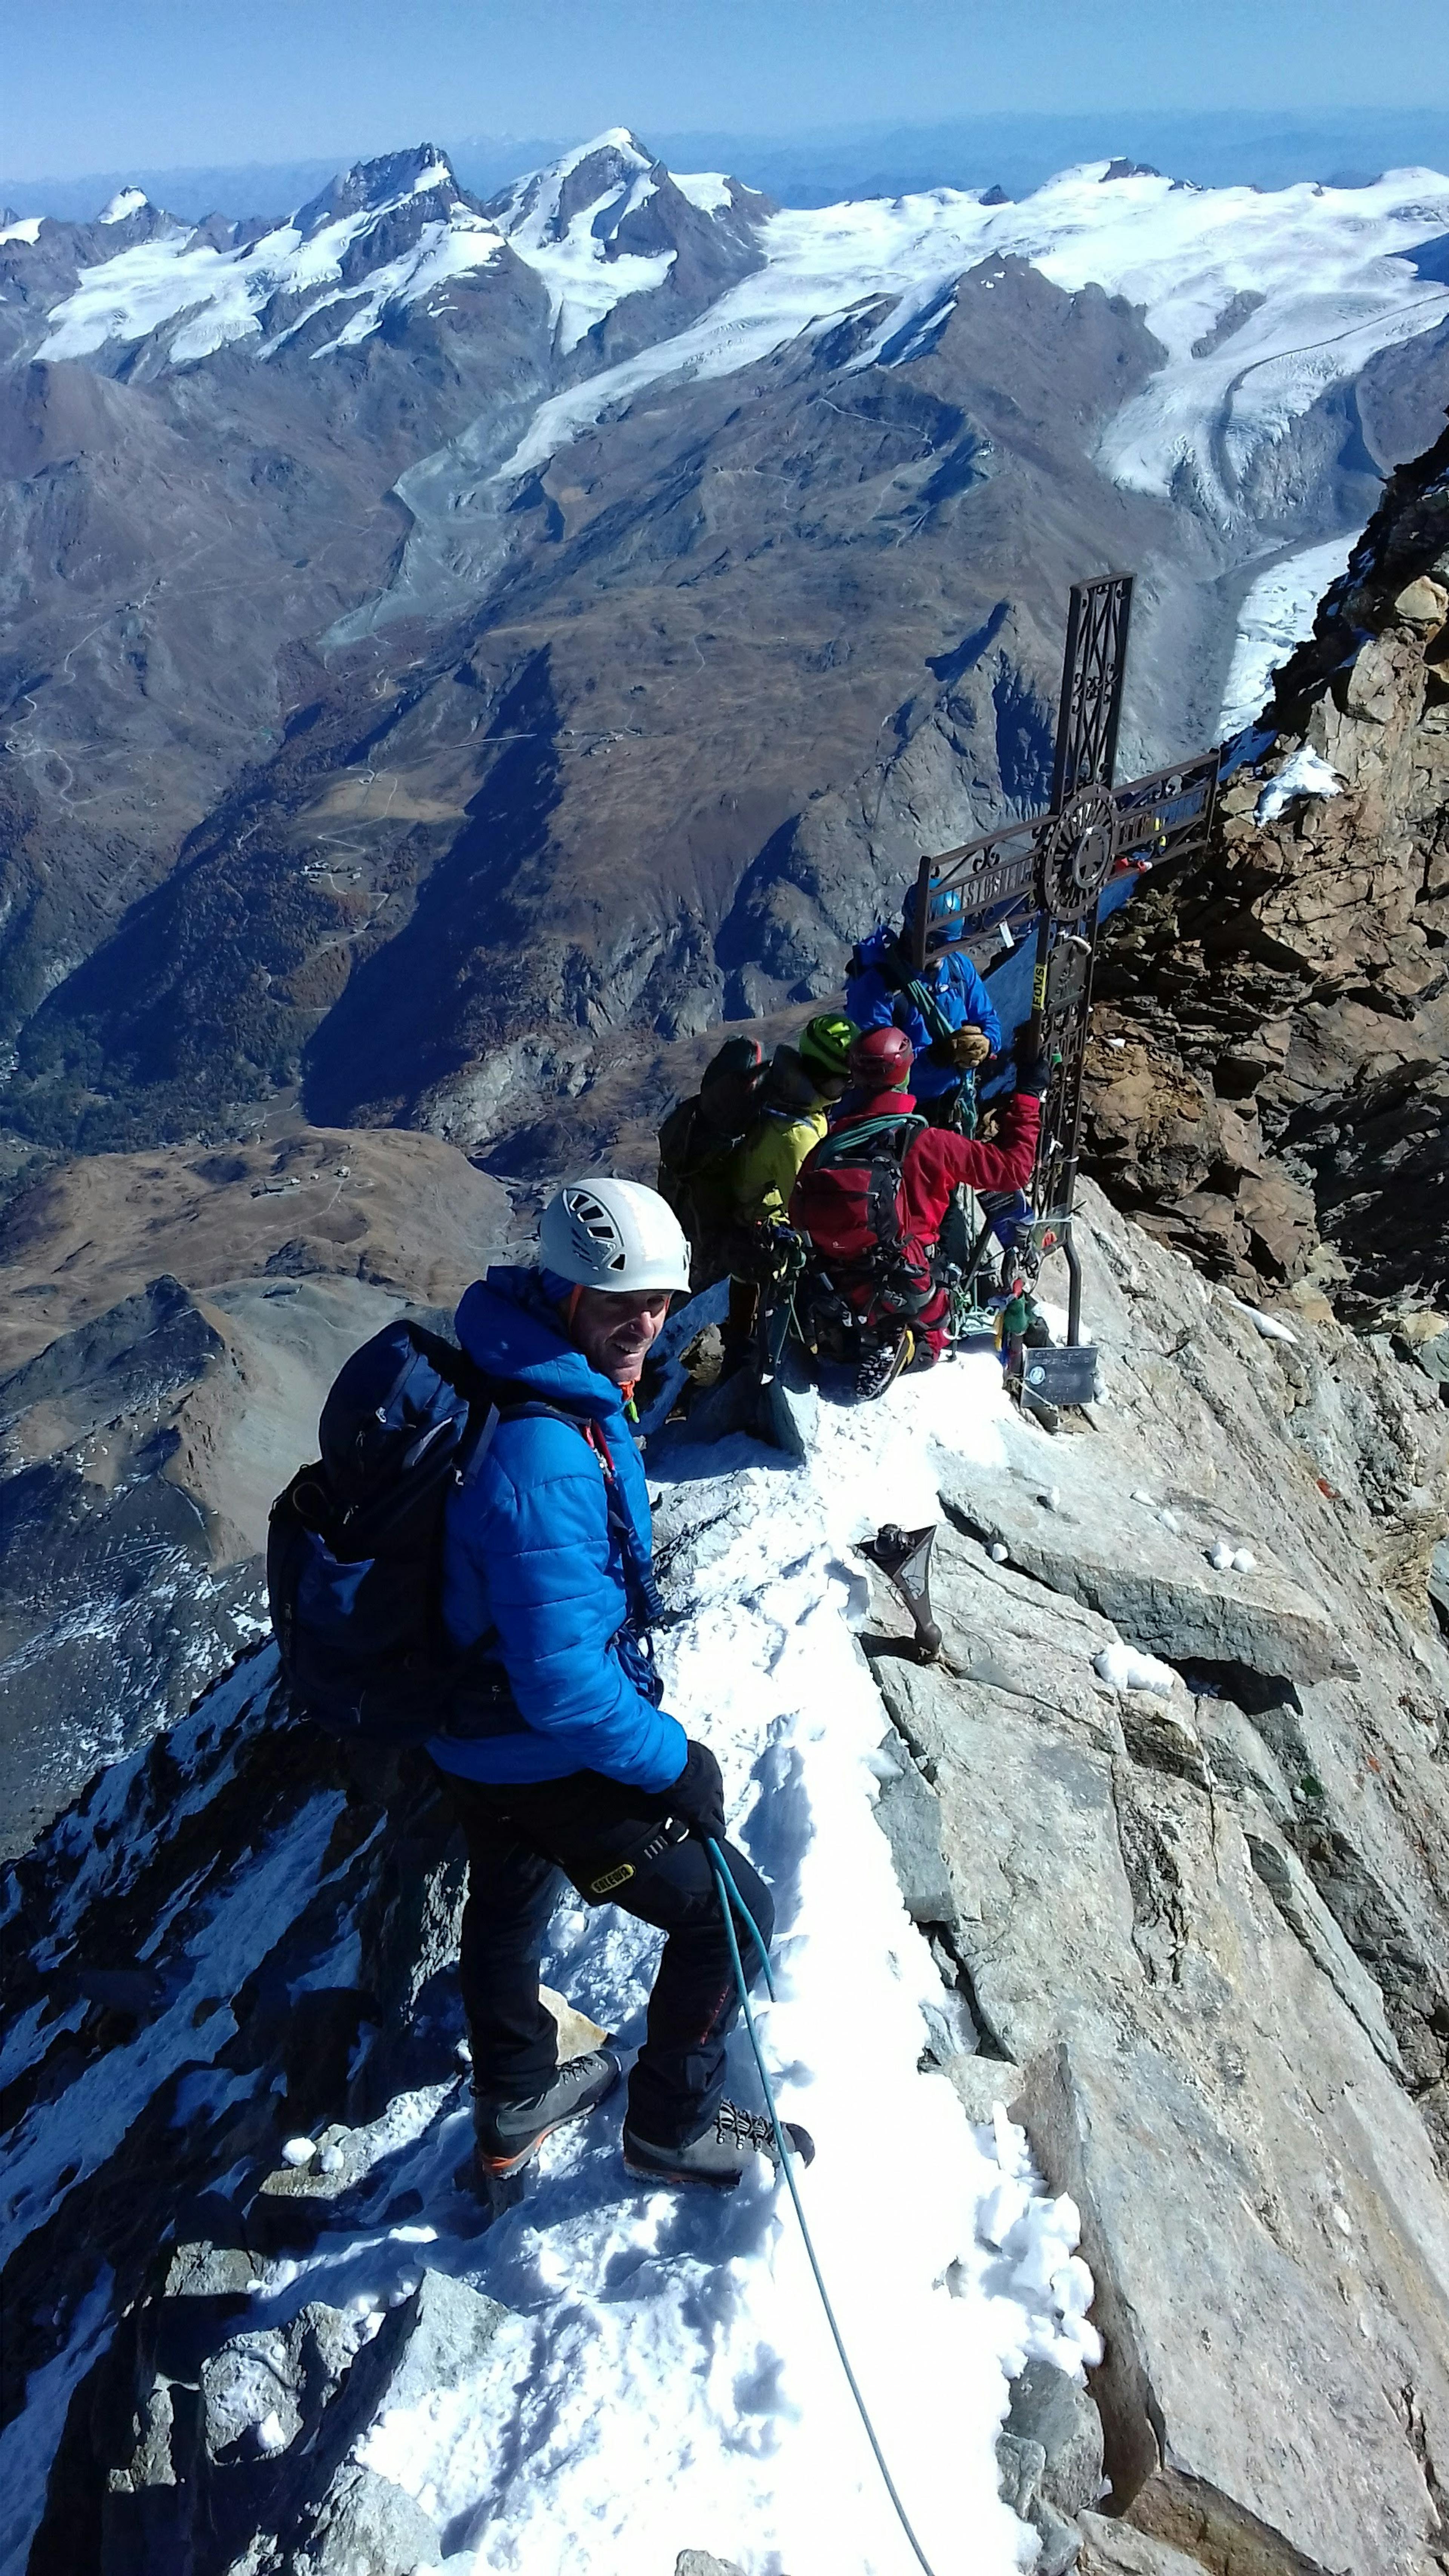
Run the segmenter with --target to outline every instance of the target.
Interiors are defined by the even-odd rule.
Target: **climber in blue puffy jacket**
[[[715,1757],[662,1709],[646,1630],[661,1608],[652,1580],[649,1501],[628,1405],[632,1387],[676,1290],[687,1290],[690,1253],[673,1212],[652,1190],[614,1179],[567,1185],[543,1212],[538,1269],[495,1268],[466,1292],[455,1318],[462,1349],[495,1384],[501,1419],[448,1505],[441,1610],[452,1644],[496,1677],[482,1717],[462,1694],[453,1730],[430,1739],[469,1842],[469,1886],[459,1965],[472,2048],[477,2173],[485,2190],[526,2163],[553,2128],[593,2108],[618,2080],[621,2060],[610,2047],[558,2064],[556,2023],[539,1998],[539,1951],[566,1877],[587,1903],[615,1902],[668,1934],[648,2007],[647,2037],[631,2073],[623,2142],[627,2164],[654,2179],[732,2185],[773,2136],[767,2122],[723,2100],[724,2042],[737,2010],[729,1951],[704,1837],[722,1844],[743,1900],[768,1942],[774,1914],[767,1888],[726,1835],[721,1777]]]
[[[906,893],[901,931],[881,925],[862,942],[857,953],[860,968],[847,983],[846,1010],[861,1031],[894,1024],[906,1033],[913,1049],[912,1090],[922,1111],[936,1124],[948,1124],[955,1111],[965,1075],[974,1074],[1001,1046],[1001,1028],[985,983],[963,948],[946,947],[917,975],[908,948],[918,890],[913,884]]]
[[[444,1552],[443,1616],[452,1642],[464,1647],[492,1631],[519,1710],[518,1730],[494,1736],[436,1738],[431,1749],[444,1769],[492,1783],[551,1781],[587,1769],[653,1793],[677,1780],[689,1750],[679,1722],[654,1705],[611,1645],[631,1616],[620,1523],[621,1511],[635,1551],[647,1563],[651,1541],[647,1488],[621,1385],[601,1375],[574,1341],[564,1338],[561,1306],[547,1295],[555,1283],[566,1303],[571,1283],[531,1270],[502,1268],[468,1289],[456,1313],[460,1345],[483,1369],[566,1411],[501,1422],[481,1470],[450,1504]],[[616,1509],[610,1516],[606,1471],[615,1485]]]

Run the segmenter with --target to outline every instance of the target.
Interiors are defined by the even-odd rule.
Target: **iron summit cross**
[[[1052,1067],[1031,1194],[1039,1223],[1055,1234],[1070,1267],[1068,1343],[1080,1340],[1080,1267],[1070,1231],[1078,1163],[1084,1065],[1102,893],[1120,860],[1135,857],[1153,865],[1195,853],[1206,844],[1216,794],[1219,748],[1118,787],[1115,771],[1133,583],[1131,575],[1113,575],[1072,586],[1049,810],[920,861],[911,959],[918,975],[948,946],[968,945],[1024,914],[1038,919],[1032,1011]]]

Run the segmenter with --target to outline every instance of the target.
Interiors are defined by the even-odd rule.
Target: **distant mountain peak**
[[[410,198],[445,194],[450,202],[461,198],[463,194],[446,153],[432,143],[424,142],[405,150],[359,162],[339,174],[292,218],[297,229],[307,238],[329,223],[351,216],[380,211]]]
[[[108,226],[122,223],[143,212],[154,211],[144,191],[131,185],[114,193],[95,219],[99,224]]]
[[[271,358],[321,313],[332,313],[321,348],[353,348],[381,327],[388,312],[420,302],[454,279],[487,268],[504,250],[502,235],[460,187],[446,154],[426,141],[410,149],[355,164],[281,225],[234,228],[217,219],[196,227],[178,226],[135,190],[122,191],[100,220],[124,227],[120,240],[79,272],[74,291],[49,309],[49,334],[36,354],[49,360],[74,359],[157,335],[171,365],[190,365],[236,343],[251,343],[257,355]]]
[[[759,259],[753,230],[771,210],[768,200],[717,173],[676,177],[628,128],[608,128],[549,164],[527,173],[487,202],[486,211],[520,258],[542,276],[549,290],[559,351],[568,353],[626,297],[662,288],[684,253],[690,291],[710,280],[709,292],[718,292]]]
[[[537,249],[566,241],[578,215],[591,209],[595,216],[613,214],[616,224],[634,203],[651,192],[652,173],[660,167],[626,128],[610,128],[549,164],[524,174],[489,201],[487,209],[508,236]],[[601,237],[597,219],[589,227],[596,237]]]

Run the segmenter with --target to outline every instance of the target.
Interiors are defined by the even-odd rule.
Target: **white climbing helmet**
[[[546,1205],[540,1222],[539,1245],[543,1266],[575,1284],[614,1292],[686,1290],[689,1283],[690,1247],[671,1208],[659,1194],[644,1185],[613,1177],[565,1184]]]

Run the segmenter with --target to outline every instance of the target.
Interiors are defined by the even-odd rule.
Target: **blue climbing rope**
[[[934,2574],[914,2531],[887,2464],[848,2355],[816,2255],[793,2171],[794,2148],[781,2122],[749,1998],[734,1918],[735,1909],[752,1938],[761,1960],[767,1991],[773,2000],[775,1990],[765,1943],[737,1888],[721,1848],[712,1837],[704,1837],[730,1948],[731,1960],[742,2012],[772,2125],[779,2161],[793,2202],[805,2250],[840,2362],[893,2508],[924,2576]]]

